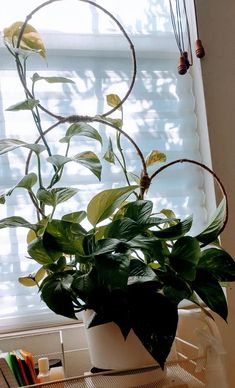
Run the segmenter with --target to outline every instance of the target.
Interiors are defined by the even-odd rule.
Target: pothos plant
[[[28,192],[35,211],[35,221],[31,222],[18,215],[0,219],[0,228],[9,228],[21,227],[29,229],[27,238],[29,259],[39,263],[38,272],[19,279],[23,285],[37,287],[43,301],[57,314],[76,319],[77,313],[89,308],[94,311],[89,323],[89,327],[110,322],[117,323],[125,339],[132,329],[155,360],[163,367],[175,337],[178,320],[178,304],[185,298],[199,306],[209,316],[211,310],[227,320],[227,305],[221,283],[235,281],[235,265],[233,259],[218,243],[218,237],[227,223],[227,200],[225,191],[217,176],[207,167],[196,161],[183,159],[164,164],[150,175],[148,167],[159,162],[165,162],[165,155],[155,148],[146,158],[136,142],[125,132],[122,118],[123,106],[133,87],[136,74],[136,58],[133,44],[120,23],[105,9],[91,1],[81,0],[98,8],[112,18],[130,44],[133,62],[133,78],[127,93],[122,100],[116,94],[107,95],[107,102],[110,107],[108,112],[91,117],[85,115],[59,116],[48,110],[36,97],[36,85],[43,80],[49,83],[57,82],[68,83],[73,81],[62,77],[43,77],[36,73],[28,81],[27,72],[27,57],[33,52],[45,59],[46,51],[40,35],[28,22],[36,11],[57,0],[50,0],[38,7],[29,14],[24,22],[17,22],[4,30],[4,43],[15,61],[16,68],[26,96],[25,100],[9,107],[8,111],[30,110],[38,132],[38,138],[30,144],[22,139],[0,139],[0,155],[22,147],[29,150],[22,176],[18,184],[0,195],[0,201],[3,205],[14,191],[20,188]],[[149,187],[160,172],[174,164],[187,162],[197,164],[213,175],[222,190],[224,197],[207,227],[199,235],[191,236],[190,231],[193,220],[192,215],[183,220],[177,218],[171,210],[153,209],[153,203],[145,197]],[[75,136],[86,137],[101,142],[101,135],[95,127],[96,123],[111,127],[116,133],[116,144],[115,151],[111,139],[104,157],[110,163],[117,162],[121,166],[127,183],[125,187],[113,188],[98,192],[89,202],[86,209],[80,209],[78,204],[74,211],[59,218],[54,215],[57,208],[79,193],[75,185],[61,188],[60,183],[66,163],[76,162],[86,167],[100,180],[102,166],[98,156],[90,151],[70,155],[70,146]],[[137,183],[132,184],[121,143],[122,137],[126,137],[135,149],[142,166]],[[66,145],[64,154],[53,154],[47,140],[47,134],[66,122],[68,127],[61,141]],[[55,122],[48,128],[42,128],[41,113],[54,117]],[[47,186],[44,181],[42,173],[42,158],[48,165]],[[30,162],[33,156],[36,160],[36,169],[32,171]],[[89,220],[90,228],[84,227],[84,220]],[[113,118],[113,112],[120,112],[119,118]]]

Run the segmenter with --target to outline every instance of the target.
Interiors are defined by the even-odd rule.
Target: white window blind
[[[129,33],[136,47],[138,66],[137,78],[133,91],[124,106],[124,128],[141,147],[146,156],[151,149],[158,149],[166,153],[168,162],[180,158],[202,160],[193,91],[193,82],[191,74],[182,77],[177,74],[177,65],[178,57],[176,45],[171,27],[168,0],[99,0],[99,4],[114,12]],[[36,72],[43,76],[53,75],[67,77],[73,80],[75,84],[54,84],[38,83],[36,94],[42,105],[47,106],[49,110],[62,115],[75,114],[92,114],[101,113],[107,110],[105,97],[109,92],[124,96],[131,78],[131,62],[127,44],[114,24],[97,10],[86,4],[73,0],[53,4],[41,11],[30,22],[44,35],[48,48],[48,64],[35,57],[31,58],[29,76]],[[0,326],[1,330],[42,326],[66,321],[49,311],[40,300],[36,288],[26,288],[19,284],[17,279],[20,275],[32,272],[37,268],[36,264],[27,257],[25,238],[27,232],[23,229],[0,229]],[[200,230],[207,219],[205,203],[204,174],[195,165],[176,165],[159,175],[149,190],[148,198],[153,200],[156,210],[171,208],[179,216],[184,217],[190,214],[195,214],[195,233]],[[1,46],[0,77],[0,137],[18,138],[32,143],[38,136],[29,112],[7,112],[5,108],[24,99],[24,95],[15,70],[13,60]],[[87,201],[97,190],[126,185],[118,165],[110,165],[103,160],[102,184],[87,169],[70,164],[67,168],[64,183],[72,184],[81,190],[66,206],[61,205],[61,213],[86,209]],[[7,186],[12,187],[21,179],[24,173],[23,167],[27,153],[21,149],[9,153],[0,157],[0,191]],[[33,210],[27,195],[20,188],[7,201],[7,205],[0,205],[0,218],[20,214],[25,218],[33,221]],[[40,1],[20,1],[20,7],[12,0],[8,0],[2,20],[6,21],[6,26],[16,20],[22,20]],[[86,138],[75,138],[73,145],[74,154],[91,149],[102,158],[112,131],[108,127],[96,126],[103,133],[104,142],[103,149],[95,142]],[[68,125],[63,125],[47,135],[54,154],[63,152],[63,145],[56,141],[63,137]],[[136,161],[135,151],[126,140],[122,138],[123,147],[127,153],[127,164],[131,172],[140,174],[140,166]],[[43,128],[45,129],[54,121],[43,113]],[[45,168],[43,177],[46,181],[48,172]],[[30,172],[34,168],[32,162]]]

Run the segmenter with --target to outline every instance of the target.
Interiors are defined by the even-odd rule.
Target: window
[[[136,83],[130,96],[124,107],[124,127],[142,147],[145,155],[153,148],[161,150],[167,154],[168,161],[184,157],[210,163],[207,134],[201,122],[206,123],[203,117],[204,107],[202,102],[200,108],[201,116],[197,115],[198,103],[196,95],[202,93],[200,73],[200,65],[196,64],[190,74],[181,77],[177,73],[178,52],[171,26],[168,0],[118,0],[100,0],[96,2],[105,7],[116,15],[132,38],[137,52],[138,70]],[[54,75],[67,77],[74,80],[76,84],[55,84],[49,85],[42,82],[37,88],[37,95],[41,102],[54,112],[64,115],[69,114],[92,114],[101,113],[106,110],[105,96],[112,92],[124,97],[131,77],[131,64],[128,46],[114,24],[104,15],[92,6],[76,0],[70,0],[51,4],[33,17],[30,23],[38,29],[43,37],[48,48],[48,65],[39,58],[31,57],[29,76],[36,72],[43,76]],[[63,318],[56,316],[48,310],[39,299],[36,289],[23,288],[16,279],[22,274],[27,274],[35,270],[35,264],[28,259],[25,242],[26,230],[20,229],[0,229],[1,250],[0,263],[0,326],[3,331],[66,322]],[[208,201],[213,208],[213,193],[207,191],[207,179],[202,171],[195,166],[183,164],[172,167],[161,175],[149,191],[148,197],[154,201],[157,209],[172,208],[178,216],[183,217],[191,213],[195,214],[195,233],[200,230],[208,219]],[[5,108],[24,99],[24,94],[18,80],[13,61],[5,49],[1,45],[0,82],[0,137],[18,138],[33,142],[37,135],[29,112],[7,112]],[[109,166],[104,160],[101,185],[86,169],[81,169],[79,175],[77,165],[67,170],[66,179],[78,186],[79,192],[75,199],[70,202],[71,209],[85,209],[87,201],[98,189],[125,184],[118,165]],[[0,189],[14,186],[22,177],[22,168],[27,154],[22,149],[0,156]],[[22,212],[25,218],[32,219],[32,211],[27,196],[19,189],[9,199],[6,205],[1,205],[0,212],[2,218]],[[21,1],[18,8],[13,0],[8,0],[3,12],[4,27],[17,20],[24,20],[25,16],[42,1]],[[92,141],[86,140],[79,144],[79,152],[90,149],[102,156],[107,145],[110,128],[99,127],[105,139],[103,149]],[[123,138],[123,147],[128,150],[128,163],[131,173],[139,172],[133,148]],[[47,135],[52,147],[57,154],[61,151],[54,137],[62,138],[67,126],[62,126],[53,133]],[[52,124],[52,118],[43,115],[43,127],[46,128]],[[198,83],[194,83],[194,72]]]

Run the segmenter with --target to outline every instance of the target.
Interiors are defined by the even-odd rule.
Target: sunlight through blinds
[[[124,128],[142,148],[145,156],[152,149],[158,149],[166,153],[168,161],[180,158],[201,159],[191,75],[179,76],[177,72],[177,49],[171,28],[168,1],[160,0],[132,0],[124,1],[100,0],[99,4],[106,6],[118,16],[130,34],[137,50],[138,71],[136,83],[130,96],[124,107]],[[128,48],[114,25],[90,6],[71,0],[72,12],[68,7],[68,1],[49,6],[47,11],[43,10],[30,22],[38,29],[42,28],[48,47],[48,64],[34,57],[30,61],[29,77],[36,72],[43,76],[62,76],[72,79],[76,84],[48,84],[41,82],[36,91],[37,97],[41,103],[55,113],[63,115],[74,114],[92,114],[101,113],[107,109],[105,96],[110,93],[115,93],[121,97],[125,95],[131,76],[131,69]],[[28,289],[19,284],[17,280],[18,276],[33,272],[36,268],[36,264],[28,259],[25,241],[26,231],[21,228],[13,230],[0,230],[1,251],[0,262],[0,325],[3,329],[35,327],[46,324],[66,321],[49,312],[40,299],[35,288]],[[203,177],[202,173],[197,167],[185,164],[175,166],[158,176],[148,193],[148,198],[153,200],[156,211],[169,207],[179,216],[184,217],[190,214],[195,214],[196,232],[200,230],[207,217]],[[6,108],[24,99],[24,94],[18,80],[13,61],[1,46],[0,81],[0,137],[19,138],[32,143],[38,136],[29,112],[7,112]],[[102,184],[86,169],[70,164],[65,172],[67,182],[79,188],[79,192],[65,207],[61,206],[61,213],[86,209],[87,200],[98,190],[113,187],[124,186],[125,182],[117,164],[111,166],[103,160]],[[0,191],[7,187],[13,187],[23,176],[23,166],[27,154],[22,149],[0,156]],[[21,213],[26,219],[33,221],[33,209],[25,192],[19,189],[9,199],[6,205],[0,205],[1,218]],[[103,135],[103,148],[87,138],[74,138],[72,152],[76,153],[91,149],[102,157],[106,149],[109,136],[113,136],[112,131],[106,127],[97,127]],[[10,12],[10,4],[15,4],[14,0],[9,0],[2,19],[8,23],[21,19],[42,1],[21,1],[21,6]],[[62,138],[68,126],[64,125],[47,135],[54,154],[64,152],[64,145],[55,141]],[[140,166],[136,161],[135,151],[127,141],[123,139],[122,144],[128,155],[127,163],[131,173],[139,174]],[[52,119],[43,114],[43,127],[47,128],[52,123]],[[45,168],[43,179],[47,179],[47,172]],[[127,3],[132,12],[127,12]],[[30,172],[35,168],[32,162]]]

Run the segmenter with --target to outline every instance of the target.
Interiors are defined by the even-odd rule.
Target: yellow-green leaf
[[[163,208],[159,213],[164,215],[167,219],[167,221],[164,225],[164,227],[172,226],[177,224],[179,220],[177,218],[175,214],[171,209]]]
[[[27,275],[29,276],[19,277],[18,279],[19,283],[20,283],[25,286],[28,287],[32,287],[37,285],[37,284],[34,277],[31,275]]]
[[[46,273],[46,271],[42,266],[37,272],[35,276],[36,281],[39,283],[44,277]]]
[[[160,213],[164,215],[168,218],[176,218],[176,217],[175,213],[170,209],[164,208],[162,209],[161,209]]]
[[[118,118],[114,118],[106,117],[105,120],[109,122],[113,125],[118,128],[122,128],[123,124],[123,120]]]
[[[29,24],[26,24],[20,43],[20,48],[26,50],[39,52],[37,53],[44,58],[46,58],[46,52],[45,47],[40,35],[34,27]],[[9,45],[14,48],[17,48],[17,44],[20,33],[24,22],[19,21],[14,23],[9,27],[4,29],[4,40],[7,45]]]
[[[26,238],[27,244],[31,243],[37,236],[34,230],[29,230],[29,231]]]
[[[110,137],[109,140],[108,148],[103,157],[104,159],[110,163],[116,164],[115,163],[115,155],[113,151],[112,141]]]
[[[162,266],[158,263],[154,262],[150,263],[149,262],[148,266],[153,269],[155,270],[160,268]]]
[[[110,94],[106,96],[106,100],[108,105],[112,107],[115,107],[121,103],[121,100],[119,96],[115,94]],[[121,106],[117,109],[122,110],[122,106]]]
[[[30,274],[26,276],[20,277],[18,279],[19,282],[23,285],[27,287],[32,287],[38,285],[38,284],[44,277],[46,273],[46,270],[42,267],[35,273],[37,274]]]
[[[7,108],[6,111],[12,111],[29,110],[33,110],[38,104],[39,106],[39,100],[31,99],[27,99],[29,100],[25,100],[10,106],[10,107]]]
[[[145,161],[146,161],[147,168],[148,167],[156,163],[161,163],[166,161],[166,155],[163,153],[157,150],[152,150],[147,156]]]
[[[47,82],[52,84],[53,83],[75,83],[74,81],[65,77],[55,76],[44,77],[39,75],[38,73],[34,73],[32,79],[33,82],[40,81],[38,80],[43,80]]]

